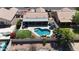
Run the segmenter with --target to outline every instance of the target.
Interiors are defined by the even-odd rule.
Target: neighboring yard
[[[26,30],[18,30],[16,33],[16,38],[20,39],[31,38],[32,33],[30,32],[32,31]]]

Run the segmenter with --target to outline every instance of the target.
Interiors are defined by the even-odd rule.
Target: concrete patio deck
[[[71,43],[72,46],[74,51],[79,51],[79,42],[74,42],[76,43]]]

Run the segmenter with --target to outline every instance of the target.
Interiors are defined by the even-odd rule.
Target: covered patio
[[[47,26],[48,24],[48,19],[44,18],[45,19],[39,18],[35,19],[35,18],[31,19],[24,19],[22,23],[23,27],[27,27],[40,26]]]

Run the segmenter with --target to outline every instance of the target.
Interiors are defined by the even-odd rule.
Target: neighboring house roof
[[[5,19],[9,21],[11,21],[15,15],[18,10],[17,8],[10,8],[9,10],[4,8],[1,8],[0,11],[0,17],[1,19]]]
[[[73,15],[75,14],[75,11],[73,11],[67,8],[63,8],[61,11],[57,11],[57,15],[60,22],[72,22]]]
[[[63,8],[60,10],[58,11],[64,11],[62,12],[68,11],[69,12],[74,11],[69,8]]]
[[[35,12],[35,9],[29,9],[31,10],[27,12]]]
[[[36,11],[37,12],[45,12],[45,9],[40,7],[41,8],[37,8]]]
[[[35,12],[35,9],[23,8],[25,9],[19,9],[17,13],[17,14],[22,15],[26,14],[28,12]]]
[[[29,13],[31,12],[27,13],[23,16],[24,19],[29,18],[48,18],[48,14],[46,12],[44,13]]]

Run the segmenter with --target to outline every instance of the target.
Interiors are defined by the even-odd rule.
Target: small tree
[[[76,11],[75,16],[73,16],[73,22],[76,22],[74,23],[79,24],[79,11]]]
[[[21,25],[21,21],[23,20],[18,20],[16,24],[16,29],[19,29]]]

